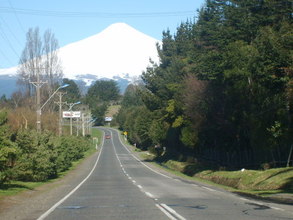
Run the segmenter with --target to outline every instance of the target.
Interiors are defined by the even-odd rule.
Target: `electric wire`
[[[143,17],[159,17],[180,16],[191,16],[195,14],[195,11],[184,11],[162,12],[157,12],[135,13],[119,13],[93,12],[63,11],[56,11],[29,9],[16,8],[6,7],[0,7],[0,12],[3,13],[14,13],[27,15],[42,16],[64,17],[90,17],[117,18],[122,18]]]
[[[4,18],[0,16],[0,19],[5,26],[5,27],[10,33],[18,44],[19,46],[23,46],[21,42],[16,36],[11,29],[7,23],[4,19]],[[0,29],[1,27],[1,22],[0,24]]]
[[[5,60],[10,63],[11,66],[14,66],[16,64],[12,64],[14,63],[8,58],[4,52],[0,49],[0,54],[5,58],[3,59],[7,59]],[[1,66],[2,69],[4,67]],[[0,70],[1,73],[1,68]]]
[[[15,10],[10,0],[7,0],[7,1],[12,9],[13,9],[13,12],[20,27],[23,33],[27,33],[26,32],[17,14],[15,11]]]
[[[8,45],[16,56],[17,56],[18,59],[20,59],[20,57],[18,53],[16,51],[14,47],[7,36],[6,35],[2,28],[1,27],[0,25],[0,34],[5,41],[6,41]]]

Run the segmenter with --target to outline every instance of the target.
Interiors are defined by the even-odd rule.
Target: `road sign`
[[[105,117],[105,121],[108,122],[110,122],[114,119],[111,117]]]
[[[80,118],[81,116],[81,112],[79,111],[63,111],[63,118]]]

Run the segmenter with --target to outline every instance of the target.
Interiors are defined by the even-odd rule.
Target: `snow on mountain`
[[[17,71],[18,66],[17,68],[17,66],[13,67],[4,69],[0,69],[0,77],[2,75],[11,76],[15,76]]]
[[[82,40],[67,45],[59,49],[58,55],[62,63],[64,77],[72,79],[83,80],[89,84],[91,82],[97,79],[105,78],[112,79],[116,77],[130,78],[139,76],[148,67],[150,58],[155,62],[159,62],[156,46],[157,43],[161,44],[161,42],[139,31],[124,23],[116,23],[111,25],[100,33]],[[16,75],[17,66],[12,68],[0,69],[0,75]]]
[[[159,41],[151,37],[140,32],[124,23],[117,23],[110,26],[100,33],[80,41],[68,45],[59,49],[59,56],[62,62],[65,77],[72,78],[81,77],[86,74],[94,75],[100,78],[106,77],[107,78],[112,78],[115,76],[125,77],[126,75],[130,77],[140,75],[146,68],[149,64],[150,57],[154,62],[159,62],[156,45]]]

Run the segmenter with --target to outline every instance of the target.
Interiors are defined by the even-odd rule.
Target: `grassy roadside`
[[[72,165],[69,170],[66,171],[59,174],[58,178],[49,180],[50,181],[42,182],[30,182],[16,181],[12,181],[6,184],[0,188],[0,199],[4,199],[7,196],[12,196],[24,191],[28,190],[32,190],[42,185],[54,182],[63,177],[71,171],[75,169],[83,160],[93,154],[96,150],[96,145],[97,143],[99,147],[100,146],[102,141],[102,132],[96,128],[93,128],[92,133],[92,137],[97,139],[93,140],[93,145],[89,150],[84,153],[84,157],[76,161],[72,162]]]
[[[232,192],[235,192],[241,194],[255,196],[263,198],[269,197],[276,194],[292,194],[293,198],[293,167],[285,168],[279,168],[264,170],[220,171],[208,169],[198,164],[190,162],[182,162],[171,160],[159,163],[154,160],[155,156],[149,153],[141,151],[128,144],[122,137],[121,139],[124,143],[132,147],[132,150],[138,154],[142,160],[146,160],[159,167],[186,180],[193,180],[198,181],[216,186]],[[191,175],[186,175],[194,172],[196,169],[196,173]]]

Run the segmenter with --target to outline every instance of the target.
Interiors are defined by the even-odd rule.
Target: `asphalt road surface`
[[[129,151],[127,147],[122,144],[117,131],[110,129],[102,128],[106,135],[111,135],[111,139],[105,139],[99,155],[91,173],[72,191],[48,210],[41,215],[38,220],[46,219],[79,220],[87,219],[112,220],[130,220],[134,219],[151,220],[169,219],[176,220],[192,219],[197,220],[252,220],[293,219],[293,207],[289,205],[283,205],[266,202],[262,202],[244,198],[220,189],[194,182],[185,181],[171,175],[167,175],[160,172],[145,163],[141,162],[138,158]]]

